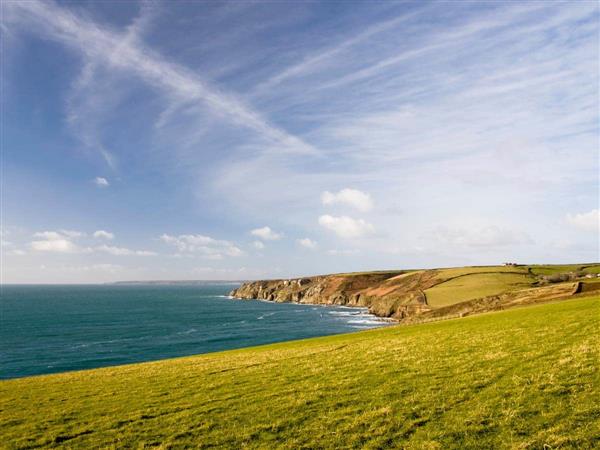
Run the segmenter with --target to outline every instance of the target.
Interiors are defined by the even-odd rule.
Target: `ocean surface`
[[[368,314],[366,309],[292,304],[282,304],[253,300],[235,300],[227,297],[228,292],[236,286],[231,284],[208,285],[87,285],[3,286],[0,302],[0,379],[116,365],[224,350],[302,338],[335,334],[382,326],[386,323]]]

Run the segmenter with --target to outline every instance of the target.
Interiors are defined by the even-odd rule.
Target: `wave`
[[[277,312],[272,312],[270,313],[266,313],[262,315],[257,317],[258,320],[261,320],[265,318],[265,317],[269,317],[275,314]]]
[[[176,333],[178,335],[188,335],[197,332],[197,329],[193,328],[188,329],[188,330]]]
[[[350,320],[346,323],[356,325],[381,325],[382,321],[378,319],[368,318],[364,318],[366,319]]]
[[[330,311],[329,314],[332,315],[336,316],[345,317],[361,315],[363,313],[360,311],[353,312],[347,311]]]

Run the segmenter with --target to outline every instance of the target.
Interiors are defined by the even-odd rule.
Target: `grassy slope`
[[[555,265],[503,266],[468,267],[443,269],[439,270],[440,283],[424,291],[426,295],[428,304],[433,309],[487,296],[496,295],[506,292],[529,288],[537,280],[536,275],[549,275],[559,273],[566,273],[582,269],[586,273],[597,273],[600,269],[600,264],[572,264],[570,265]]]
[[[435,308],[461,302],[471,299],[479,298],[517,289],[522,289],[530,287],[532,282],[532,278],[525,274],[507,273],[498,272],[496,273],[477,273],[458,277],[439,284],[425,291],[427,298],[428,305]]]
[[[460,319],[413,326],[399,326],[371,331],[149,363],[0,382],[0,445],[10,448],[62,445],[81,448],[218,446],[222,447],[301,448],[331,447],[380,448],[395,446],[414,448],[542,448],[545,444],[556,447],[589,448],[600,445],[600,381],[598,373],[598,353],[600,297],[571,300]]]
[[[539,275],[550,275],[558,273],[564,273],[574,271],[582,270],[587,273],[597,273],[600,269],[600,265],[591,263],[589,264],[582,264],[560,265],[535,265],[529,266],[534,274]]]

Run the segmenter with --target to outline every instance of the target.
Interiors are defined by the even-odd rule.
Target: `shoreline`
[[[317,307],[330,308],[339,308],[351,310],[359,310],[366,311],[367,315],[371,316],[379,321],[384,322],[388,322],[394,324],[400,323],[396,319],[389,317],[382,317],[377,315],[370,312],[368,306],[353,306],[332,304],[316,303],[311,303],[292,301],[278,302],[270,300],[257,298],[247,298],[237,297],[229,295],[224,297],[239,301],[259,301],[264,303],[273,304],[289,304],[293,305]]]
[[[275,302],[270,300],[253,298],[243,298],[232,296],[228,296],[228,298],[238,301],[258,301],[271,304],[286,304],[304,306],[327,308],[338,308],[357,311],[355,314],[350,314],[353,316],[360,316],[365,317],[364,324],[381,324],[367,327],[353,326],[351,327],[357,329],[354,331],[363,331],[399,324],[399,321],[393,318],[383,317],[378,316],[370,312],[368,307],[362,306],[352,306],[312,303],[306,303],[290,301],[282,302]],[[352,321],[348,321],[347,324],[352,324]],[[358,322],[356,325],[360,325]]]

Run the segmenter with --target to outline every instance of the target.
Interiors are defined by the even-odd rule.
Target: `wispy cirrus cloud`
[[[328,67],[318,64],[283,79],[280,88],[265,95],[272,114],[291,115],[310,128],[311,140],[327,150],[327,157],[313,163],[262,157],[230,162],[216,173],[215,188],[244,213],[278,209],[282,203],[290,206],[285,216],[292,222],[309,220],[303,212],[315,207],[309,196],[317,196],[334,183],[364,186],[376,200],[393,196],[414,212],[424,213],[424,205],[434,205],[440,216],[450,213],[454,203],[462,201],[457,184],[482,186],[480,193],[468,192],[478,206],[503,187],[512,193],[511,202],[528,203],[534,196],[515,199],[517,190],[528,189],[540,194],[545,188],[560,196],[569,180],[587,184],[597,180],[597,159],[592,148],[596,145],[598,65],[596,36],[598,7],[590,3],[571,9],[564,4],[501,4],[491,2],[460,14],[460,4],[449,10],[448,24],[439,21],[435,7],[430,15],[417,14],[406,21],[412,27],[425,21],[425,26],[409,28],[415,35],[409,36],[398,26],[344,48],[343,52],[328,53]],[[390,43],[377,52],[368,44],[385,40]],[[313,52],[317,62],[321,51]],[[297,81],[288,87],[283,81]]]
[[[267,80],[258,85],[255,89],[255,95],[262,92],[272,89],[277,85],[288,79],[296,77],[319,70],[324,65],[330,60],[351,49],[351,48],[372,38],[378,34],[397,27],[423,13],[423,9],[414,12],[410,12],[376,24],[345,40],[340,42],[336,45],[321,49],[308,55],[299,62],[291,66],[272,76]]]
[[[135,27],[124,33],[98,24],[58,6],[53,2],[44,2],[32,0],[27,2],[8,2],[5,6],[5,22],[9,24],[25,24],[27,29],[59,41],[77,50],[85,56],[88,65],[82,74],[79,84],[85,87],[88,83],[88,78],[92,77],[96,65],[107,65],[113,69],[126,71],[133,74],[170,97],[176,103],[190,104],[200,102],[212,110],[214,114],[235,124],[252,130],[284,152],[293,152],[314,154],[318,151],[312,146],[301,139],[274,125],[259,113],[233,94],[213,86],[197,74],[185,67],[169,61],[135,39],[137,31]]]

